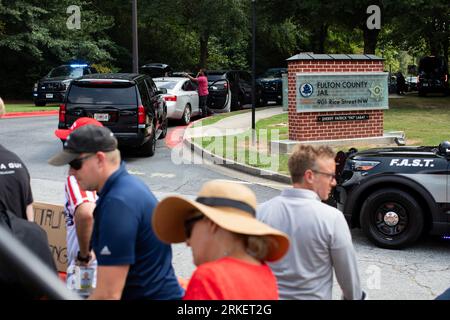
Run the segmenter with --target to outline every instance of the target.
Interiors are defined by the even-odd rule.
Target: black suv
[[[64,129],[69,128],[75,120],[81,117],[91,117],[101,122],[112,131],[117,138],[120,146],[137,148],[145,156],[153,156],[155,152],[156,140],[164,138],[167,132],[167,106],[161,95],[168,92],[164,89],[158,90],[152,79],[147,75],[123,73],[115,74],[101,74],[85,76],[75,80],[70,85],[64,104],[60,105],[58,129]]]
[[[352,227],[360,227],[369,239],[377,245],[384,248],[401,248],[411,244],[425,232],[435,235],[445,236],[450,234],[450,195],[448,191],[450,187],[450,142],[443,142],[437,147],[411,147],[377,148],[359,152],[355,148],[347,153],[340,151],[336,157],[336,171],[338,184],[336,187],[334,196],[337,202],[337,207],[342,211]]]
[[[48,103],[58,103],[64,101],[65,94],[72,80],[80,77],[86,75],[97,73],[97,70],[87,64],[65,64],[52,69],[46,76],[35,83],[33,90],[33,98],[35,106],[44,106]]]
[[[420,96],[424,96],[428,93],[440,93],[449,94],[449,77],[448,66],[447,62],[443,57],[431,56],[426,56],[420,60],[419,64],[418,73],[418,81],[417,85],[418,91]]]
[[[172,69],[169,65],[161,63],[149,63],[149,64],[142,65],[140,69],[140,73],[149,75],[153,78],[157,78],[161,77],[170,76],[172,75]]]
[[[252,103],[252,86],[251,84],[252,78],[250,73],[245,71],[236,70],[222,71],[217,71],[209,70],[205,72],[208,79],[208,84],[211,86],[215,82],[222,80],[227,80],[229,84],[230,88],[231,96],[231,111],[238,110],[242,109],[243,105]],[[257,90],[256,97],[256,101],[259,106],[260,96]]]
[[[270,68],[265,71],[261,76],[256,79],[257,84],[258,88],[261,92],[261,96],[262,104],[266,105],[268,101],[275,101],[278,105],[282,104],[283,93],[282,90],[282,74],[287,72],[287,68]]]

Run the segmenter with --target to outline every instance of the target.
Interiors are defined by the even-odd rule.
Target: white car
[[[202,113],[199,107],[199,99],[197,91],[197,84],[184,77],[164,77],[162,78],[155,78],[153,79],[158,89],[165,88],[168,94],[164,94],[163,97],[166,102],[167,108],[167,118],[181,120],[185,124],[189,124],[192,116],[196,116]]]

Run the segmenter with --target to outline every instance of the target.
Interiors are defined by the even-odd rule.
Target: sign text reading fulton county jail
[[[345,111],[352,110],[361,110],[384,109],[388,109],[388,74],[384,72],[372,72],[368,73],[298,73],[296,80],[297,112]]]

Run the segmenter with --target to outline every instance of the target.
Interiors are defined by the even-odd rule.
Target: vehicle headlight
[[[34,87],[34,91],[37,91],[38,89],[38,82],[35,83],[33,89]]]
[[[66,90],[67,90],[67,89],[69,86],[71,82],[71,80],[64,80],[63,82],[62,80],[63,89]]]
[[[355,160],[351,160],[350,164],[353,171],[368,171],[372,169],[377,166],[377,165],[381,163],[378,161],[367,161]]]

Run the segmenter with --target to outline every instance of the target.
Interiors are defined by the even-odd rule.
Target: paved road
[[[372,299],[432,299],[450,285],[450,242],[426,237],[417,245],[406,250],[396,251],[386,250],[375,247],[365,239],[359,230],[352,230],[353,237],[358,260],[363,287]],[[182,130],[172,126],[166,141],[158,141],[156,155],[151,158],[142,158],[125,155],[129,171],[144,180],[160,199],[170,194],[180,194],[193,198],[202,184],[211,179],[226,179],[248,184],[255,192],[259,202],[269,199],[277,194],[283,185],[257,177],[253,177],[216,166],[205,164],[176,164],[172,161],[181,162],[179,157],[174,155],[182,153],[195,162],[202,160],[194,157],[186,150],[169,149],[167,145],[174,147]],[[61,144],[53,135],[53,131],[57,124],[57,117],[47,117],[11,119],[0,119],[0,143],[17,153],[26,162],[32,177],[32,186],[35,200],[59,203],[63,202],[63,183],[67,168],[50,167],[46,162],[49,157],[61,149]],[[189,248],[188,250],[183,244],[174,246],[174,265],[178,276],[188,277],[194,269]],[[340,293],[337,287],[334,291],[334,297],[338,300]]]

